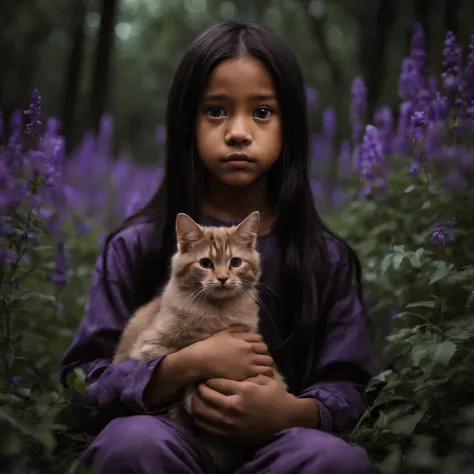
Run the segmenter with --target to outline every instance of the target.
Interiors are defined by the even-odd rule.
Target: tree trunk
[[[457,36],[459,32],[459,25],[458,14],[460,7],[460,0],[445,0],[445,20],[446,30],[452,32]]]
[[[109,81],[112,52],[114,47],[115,35],[115,28],[118,6],[118,0],[102,0],[102,6],[100,28],[98,40],[95,55],[95,63],[92,81],[90,99],[90,126],[97,131],[99,127],[100,118],[105,111],[107,104],[108,91],[110,87]]]
[[[371,120],[381,94],[385,80],[385,75],[386,69],[385,64],[387,45],[390,31],[394,23],[396,10],[394,0],[380,0],[376,13],[374,21],[369,22],[375,27],[373,28],[366,24],[368,19],[360,19],[360,29],[362,33],[360,51],[360,62],[362,69],[364,78],[368,92],[367,103],[367,120]]]
[[[85,21],[87,12],[87,7],[86,0],[76,0],[71,9],[70,27],[71,25],[69,58],[63,91],[63,103],[61,115],[62,127],[62,133],[66,141],[66,150],[68,154],[73,146],[73,135],[77,101],[78,101],[81,73],[83,64],[84,36]]]

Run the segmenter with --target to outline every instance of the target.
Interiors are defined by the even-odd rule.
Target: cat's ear
[[[245,242],[249,248],[253,248],[255,246],[257,237],[259,221],[260,216],[258,211],[255,211],[245,218],[237,227],[235,232],[238,237],[241,241]]]
[[[180,252],[184,253],[188,251],[192,245],[194,243],[202,238],[203,234],[203,229],[190,217],[186,214],[182,213],[178,213],[176,220],[176,230],[178,249]]]

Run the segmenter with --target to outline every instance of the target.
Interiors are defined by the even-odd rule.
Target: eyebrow
[[[271,93],[272,94],[254,94],[249,96],[248,98],[252,100],[259,101],[263,101],[276,100],[276,95]],[[205,100],[226,101],[232,101],[232,99],[229,95],[223,94],[209,94],[204,97]]]

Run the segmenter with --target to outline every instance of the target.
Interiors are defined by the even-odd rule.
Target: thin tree
[[[119,0],[102,0],[100,27],[95,53],[95,60],[90,95],[90,126],[97,131],[99,126],[100,119],[106,108],[107,104],[108,92],[110,88],[110,76],[111,62],[115,39],[115,29]]]
[[[62,120],[62,133],[66,140],[66,148],[68,153],[73,145],[73,135],[76,114],[76,110],[79,93],[81,74],[83,66],[83,58],[85,39],[84,33],[86,17],[88,6],[88,0],[75,0],[70,9],[70,47],[63,91],[63,96],[61,116]]]

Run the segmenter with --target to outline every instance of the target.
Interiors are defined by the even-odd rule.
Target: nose
[[[248,126],[245,119],[241,117],[238,117],[233,120],[229,122],[229,127],[226,134],[225,139],[227,146],[237,146],[248,145],[252,142],[252,137]]]
[[[219,277],[216,279],[220,282],[221,282],[222,285],[226,284],[225,283],[228,279],[228,277]]]

